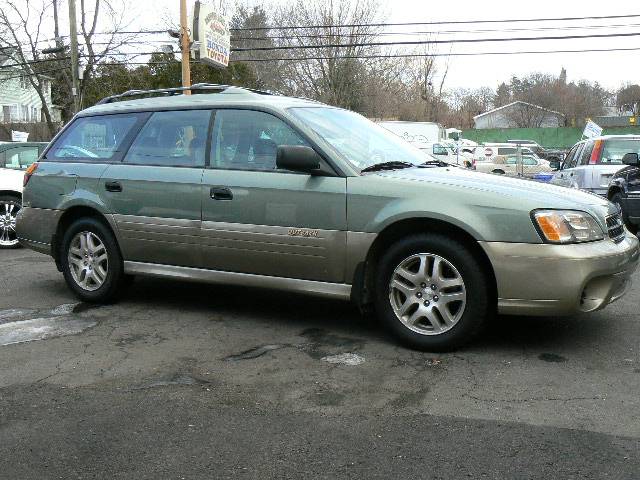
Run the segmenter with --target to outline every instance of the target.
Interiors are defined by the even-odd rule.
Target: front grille
[[[616,242],[622,241],[625,236],[625,230],[621,214],[617,213],[606,217],[606,223],[609,237]]]

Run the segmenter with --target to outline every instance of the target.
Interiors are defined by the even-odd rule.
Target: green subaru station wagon
[[[497,313],[513,315],[561,315],[598,310],[624,295],[639,258],[638,240],[625,229],[616,206],[597,196],[566,188],[474,172],[440,163],[357,113],[311,101],[236,87],[200,84],[192,87],[190,96],[181,88],[145,92],[133,91],[109,98],[81,112],[62,130],[24,176],[25,188],[16,230],[22,245],[52,256],[71,290],[85,302],[113,301],[135,274],[304,293],[354,301],[364,312],[372,311],[397,338],[413,348],[434,351],[453,349],[470,340]]]

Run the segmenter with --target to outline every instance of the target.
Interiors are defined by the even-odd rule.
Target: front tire
[[[101,222],[92,218],[82,218],[72,223],[64,234],[61,245],[60,258],[64,277],[67,284],[77,297],[84,301],[92,303],[107,303],[115,300],[125,284],[125,278],[122,257],[112,232]]]
[[[22,206],[21,200],[19,198],[12,196],[0,196],[0,249],[14,249],[20,247],[16,232],[16,223],[17,215]]]
[[[466,245],[442,234],[418,234],[403,239],[392,245],[381,259],[377,269],[375,305],[379,319],[401,342],[412,348],[427,351],[448,351],[457,348],[470,341],[480,332],[488,316],[491,303],[491,293],[490,284],[484,272],[484,266],[479,263]]]

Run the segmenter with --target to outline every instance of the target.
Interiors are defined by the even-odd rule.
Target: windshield
[[[433,157],[422,152],[396,135],[368,120],[359,114],[345,110],[328,107],[297,107],[290,109],[291,113],[324,139],[346,160],[356,168],[360,170],[385,162],[404,162],[415,165],[421,165],[428,161],[434,161]]]

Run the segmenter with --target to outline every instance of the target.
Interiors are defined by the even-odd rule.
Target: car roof
[[[297,106],[298,107],[329,106],[313,100],[252,91],[238,87],[229,87],[224,90],[213,93],[207,93],[187,95],[182,94],[176,95],[175,94],[142,98],[130,98],[119,101],[98,104],[82,111],[77,115],[84,116],[142,111],[153,111],[177,109],[187,109],[210,108],[225,106],[270,106],[281,109]]]

